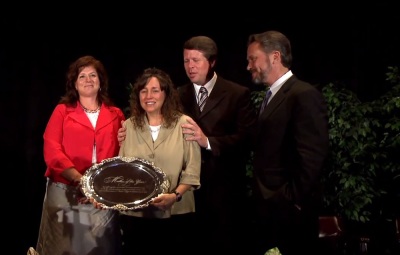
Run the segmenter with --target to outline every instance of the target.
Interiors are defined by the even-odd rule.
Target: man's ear
[[[282,54],[278,51],[274,51],[273,54],[273,61],[280,61],[281,55]]]

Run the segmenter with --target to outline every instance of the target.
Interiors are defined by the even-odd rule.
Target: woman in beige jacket
[[[121,145],[119,156],[141,158],[151,162],[165,173],[170,183],[169,192],[162,194],[155,198],[148,207],[135,210],[121,211],[121,225],[123,236],[123,254],[160,254],[175,246],[177,242],[184,242],[185,238],[192,241],[188,232],[193,223],[195,208],[193,192],[200,187],[200,176],[201,158],[199,145],[195,142],[185,140],[181,125],[187,122],[188,116],[184,115],[181,110],[180,100],[175,87],[168,74],[158,68],[148,68],[137,79],[133,86],[130,98],[131,116],[124,124],[126,128],[126,138]],[[174,255],[185,250],[174,249]]]

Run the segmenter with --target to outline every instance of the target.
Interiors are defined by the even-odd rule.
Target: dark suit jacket
[[[202,112],[200,112],[196,99],[195,90],[193,84],[187,84],[178,88],[179,93],[184,107],[184,112],[195,120],[209,140],[212,150],[207,150],[202,147],[201,188],[195,192],[196,198],[196,211],[201,213],[205,210],[212,214],[217,210],[219,215],[223,211],[222,215],[230,210],[229,205],[238,206],[242,197],[234,197],[237,195],[243,195],[246,182],[245,176],[246,168],[246,163],[250,150],[251,134],[255,127],[256,117],[251,101],[250,92],[248,88],[224,79],[220,76],[218,76],[214,87],[207,100]]]
[[[322,94],[313,86],[298,79],[293,75],[282,86],[266,107],[264,111],[259,117],[254,142],[254,172],[256,184],[255,189],[257,194],[263,199],[285,199],[289,202],[301,206],[312,205],[314,196],[316,199],[320,190],[319,183],[320,176],[327,156],[329,144],[328,135],[328,122],[326,105]]]

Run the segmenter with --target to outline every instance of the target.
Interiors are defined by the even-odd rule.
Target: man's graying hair
[[[265,53],[270,53],[273,51],[279,51],[281,54],[281,61],[283,66],[289,68],[291,67],[292,61],[291,45],[289,39],[283,34],[277,31],[267,31],[262,33],[249,35],[248,44],[249,45],[254,42],[256,42],[260,44]]]
[[[183,48],[187,50],[197,50],[203,53],[203,54],[208,61],[211,62],[217,59],[218,50],[217,47],[216,43],[210,38],[206,36],[196,36],[187,40],[184,44]]]

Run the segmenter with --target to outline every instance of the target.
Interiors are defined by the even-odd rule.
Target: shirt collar
[[[208,94],[209,96],[216,82],[217,77],[217,73],[216,75],[215,71],[213,76],[204,86],[207,90],[208,92]],[[197,96],[199,92],[199,89],[203,86],[193,83],[196,94]]]
[[[277,93],[282,86],[293,74],[290,69],[288,72],[287,72],[283,75],[270,86],[270,91],[271,89],[272,96]]]

